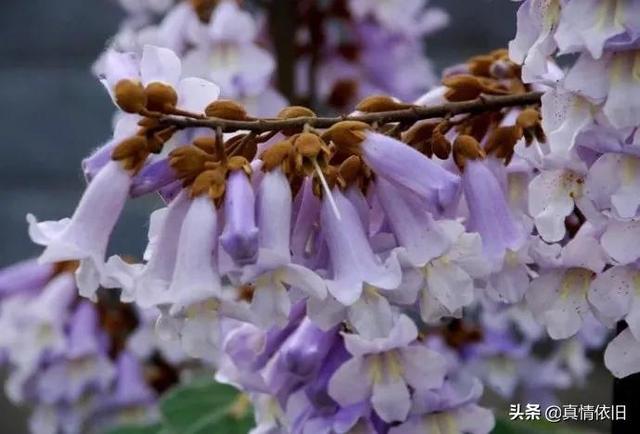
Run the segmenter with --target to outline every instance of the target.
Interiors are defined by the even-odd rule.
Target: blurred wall
[[[90,73],[90,66],[110,36],[116,31],[121,14],[113,0],[3,0],[0,16],[0,166],[0,266],[38,253],[40,249],[30,243],[26,232],[25,213],[32,212],[41,219],[57,219],[70,215],[83,188],[83,182],[79,166],[80,159],[109,136],[112,107],[108,96]],[[431,39],[427,51],[439,67],[463,60],[470,55],[504,46],[514,32],[515,4],[506,0],[432,0],[432,3],[448,9],[452,17],[452,26]],[[117,231],[115,245],[119,251],[138,253],[146,237],[146,218],[152,200],[131,202]],[[3,401],[0,405],[0,433],[19,434],[25,432],[25,411],[16,409]]]

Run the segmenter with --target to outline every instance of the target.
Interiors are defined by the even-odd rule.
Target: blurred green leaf
[[[159,424],[155,425],[147,426],[134,425],[130,425],[118,427],[114,429],[107,431],[106,434],[161,434],[162,430],[162,426]]]
[[[170,392],[162,399],[160,406],[164,424],[169,431],[182,434],[201,434],[212,433],[245,434],[253,427],[253,420],[248,401],[232,387],[207,380],[200,380],[184,386],[179,387]]]
[[[106,434],[211,434],[215,433],[234,434],[245,434],[253,428],[254,422],[250,404],[247,398],[232,387],[209,380],[200,379],[185,385],[179,385],[167,393],[160,401],[159,405],[162,418],[161,422],[152,426],[124,426],[111,430]]]

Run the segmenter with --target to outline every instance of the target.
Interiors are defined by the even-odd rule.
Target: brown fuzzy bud
[[[301,106],[291,106],[285,108],[281,110],[277,117],[280,119],[293,119],[303,117],[316,117],[316,115],[313,111],[308,108]],[[295,134],[300,133],[303,129],[302,125],[298,127],[289,128],[282,130],[282,133],[287,136],[291,136]]]
[[[158,82],[154,82],[147,85],[145,89],[145,93],[147,100],[146,106],[148,110],[156,112],[167,113],[171,112],[176,107],[178,99],[178,96],[175,90],[170,86],[166,84]]]
[[[201,136],[194,139],[192,143],[196,147],[200,149],[209,154],[215,154],[216,144],[216,140],[214,137],[206,136]]]
[[[448,158],[451,152],[452,146],[449,140],[439,131],[435,131],[432,137],[431,142],[431,149],[433,153],[439,158],[444,160]]]
[[[196,197],[207,193],[211,199],[216,200],[221,198],[224,194],[226,181],[225,177],[226,173],[221,167],[217,169],[207,170],[200,173],[194,181],[191,187],[191,197]]]
[[[360,145],[366,136],[366,131],[371,129],[370,125],[357,121],[341,121],[332,126],[322,134],[322,139],[326,142],[333,142],[341,150],[356,155],[360,155]]]
[[[116,85],[114,91],[114,95],[116,103],[124,112],[131,113],[139,113],[144,110],[147,101],[146,98],[145,90],[141,83],[133,80],[124,79],[119,81]]]
[[[411,107],[411,105],[399,102],[391,97],[383,95],[373,95],[375,96],[370,96],[364,99],[356,106],[356,110],[363,112],[372,113],[405,109]]]
[[[237,120],[239,121],[247,119],[247,114],[245,108],[236,102],[231,100],[223,100],[214,101],[205,108],[205,113],[208,117],[212,117],[229,120]]]
[[[310,109],[306,107],[300,106],[290,106],[285,108],[280,111],[277,117],[280,119],[291,119],[303,117],[316,117],[316,114]]]
[[[460,135],[454,140],[453,149],[454,159],[461,171],[464,167],[466,160],[474,160],[486,158],[486,155],[479,143],[474,137],[467,135]]]
[[[262,171],[270,171],[279,166],[288,158],[293,148],[292,143],[288,140],[284,140],[273,145],[264,151],[260,157],[263,162]]]
[[[492,55],[479,55],[471,58],[467,63],[469,70],[472,75],[479,76],[483,76],[487,77],[490,76],[490,72],[491,66],[495,60]]]
[[[462,101],[475,99],[482,93],[482,87],[479,82],[477,77],[466,74],[459,74],[443,78],[442,84],[449,88],[445,94],[445,98],[450,101]]]

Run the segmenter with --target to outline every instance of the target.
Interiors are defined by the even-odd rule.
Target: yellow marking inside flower
[[[640,167],[640,162],[637,158],[631,157],[624,157],[622,160],[622,183],[625,185],[630,185],[634,183],[637,177],[638,170]]]
[[[437,413],[430,415],[426,417],[427,421],[425,432],[432,434],[456,434],[460,432],[455,417],[447,411],[442,413]]]
[[[561,6],[559,0],[548,0],[544,6],[543,15],[543,29],[546,31],[550,31],[557,23],[559,19],[560,15]]]
[[[379,355],[373,355],[369,357],[369,374],[371,378],[373,383],[378,383],[382,381],[383,376],[382,361]]]
[[[633,60],[632,75],[632,80],[640,82],[640,51],[636,50],[635,54],[629,54],[634,56]]]
[[[586,294],[590,285],[592,275],[592,271],[582,268],[572,268],[566,272],[561,282],[560,293],[562,299],[567,299],[572,292],[577,288],[581,294]]]
[[[605,27],[605,26],[612,16],[614,22],[619,22],[619,15],[618,0],[603,0],[598,7],[596,27],[601,29]]]
[[[633,285],[636,295],[640,296],[640,272],[634,272],[632,277],[632,281]]]
[[[386,352],[385,355],[387,372],[392,378],[396,379],[401,378],[404,372],[403,366],[400,361],[398,353],[395,351]]]

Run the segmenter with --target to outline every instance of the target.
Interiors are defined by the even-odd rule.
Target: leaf
[[[210,380],[199,380],[184,386],[180,386],[172,390],[161,400],[160,405],[164,426],[168,432],[178,434],[207,434],[214,433],[237,434],[245,434],[255,425],[245,397],[241,395],[231,386],[220,384]]]

